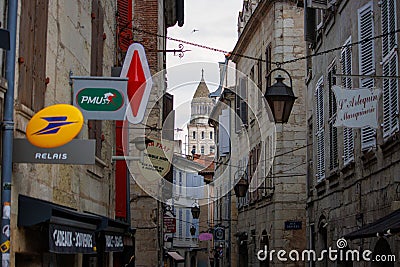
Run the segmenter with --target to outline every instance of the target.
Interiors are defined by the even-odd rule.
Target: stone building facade
[[[267,246],[269,250],[303,250],[306,246],[306,236],[305,227],[306,173],[307,169],[305,153],[306,149],[305,93],[303,62],[296,61],[280,66],[290,74],[294,93],[297,98],[287,124],[273,124],[272,114],[267,111],[267,104],[263,97],[266,87],[275,83],[274,77],[279,74],[286,78],[284,82],[290,86],[289,77],[285,72],[274,71],[269,79],[265,77],[278,66],[273,64],[299,58],[305,56],[305,43],[303,39],[303,6],[297,1],[244,1],[238,20],[238,29],[239,37],[231,57],[236,66],[236,88],[224,89],[217,107],[222,103],[220,111],[213,112],[213,119],[218,122],[218,132],[225,128],[229,134],[230,146],[226,151],[223,145],[218,145],[218,161],[215,176],[228,176],[228,186],[232,186],[243,178],[250,183],[246,196],[236,198],[232,190],[217,202],[216,215],[222,211],[222,224],[225,229],[225,238],[223,255],[219,259],[221,264],[229,263],[233,266],[302,266],[300,262],[281,262],[275,257],[262,261],[257,258],[257,253]],[[220,190],[217,183],[214,190],[224,192],[224,184]],[[218,144],[224,143],[224,138],[219,134]],[[223,220],[230,220],[230,225]]]
[[[98,239],[95,245],[95,235],[89,232],[99,228],[102,218],[110,222],[115,218],[113,165],[111,159],[114,142],[114,132],[113,123],[109,121],[86,121],[77,139],[96,139],[96,165],[37,164],[27,163],[14,163],[12,177],[10,266],[41,266],[45,265],[64,266],[81,266],[91,264],[102,266],[122,266],[124,262],[120,253],[105,252],[105,244]],[[112,67],[115,63],[115,3],[108,1],[39,1],[18,1],[18,26],[16,48],[16,65],[14,111],[14,138],[24,138],[27,124],[34,114],[45,107],[58,103],[72,104],[71,84],[70,75],[85,76],[110,76]],[[70,227],[76,230],[87,229],[93,240],[91,253],[79,253],[73,250],[68,254],[53,253],[49,251],[52,227]],[[115,222],[115,226],[125,232],[124,223]],[[25,220],[26,214],[33,214]]]
[[[398,260],[399,256],[399,225],[390,223],[391,220],[399,222],[399,162],[398,142],[399,128],[399,83],[397,78],[384,78],[390,76],[398,76],[399,71],[398,32],[394,32],[400,24],[400,4],[395,0],[375,1],[353,1],[337,0],[321,5],[309,5],[306,10],[305,35],[311,55],[329,50],[332,52],[319,56],[313,56],[307,62],[307,105],[308,143],[313,145],[308,147],[308,156],[309,168],[308,172],[307,209],[308,218],[307,227],[309,247],[319,252],[329,247],[338,248],[338,241],[343,237],[348,245],[343,250],[373,251],[371,258],[377,255],[395,255],[397,262],[369,263],[364,260],[332,261],[326,260],[310,266],[399,266]],[[334,127],[337,111],[335,95],[332,90],[334,84],[348,89],[377,87],[381,92],[378,107],[378,129]]]
[[[166,93],[166,75],[165,71],[166,61],[166,53],[161,51],[166,50],[166,39],[157,35],[166,36],[168,27],[183,25],[183,0],[169,0],[165,1],[149,0],[119,0],[122,13],[126,10],[123,6],[130,5],[127,10],[131,10],[133,14],[128,14],[127,24],[132,27],[125,35],[127,43],[138,42],[144,46],[148,63],[152,77],[153,85],[143,122],[132,127],[129,134],[132,139],[138,136],[158,139],[165,138],[170,141],[174,139],[166,136],[173,136],[173,119],[169,116],[173,106],[173,98]],[[137,182],[146,179],[137,167],[132,167],[136,162],[129,162],[130,179],[129,198],[130,223],[135,230],[135,258],[134,265],[139,266],[162,266],[164,261],[164,238],[162,229],[163,221],[163,212],[161,200],[165,199],[161,190],[163,180],[158,180],[154,187],[160,190],[157,194],[158,199],[154,198],[154,194],[143,189],[143,185]],[[134,156],[139,156],[139,152],[132,143],[129,147],[129,153]],[[168,117],[172,127],[165,129],[165,124]],[[120,53],[120,57],[124,58],[124,53]]]
[[[160,266],[163,258],[161,233],[159,229],[161,224],[159,203],[145,194],[133,182],[130,187],[131,220],[117,214],[116,191],[116,163],[111,161],[115,152],[116,128],[115,121],[86,121],[77,139],[96,139],[96,163],[92,165],[70,165],[13,163],[10,238],[10,264],[4,266],[127,266],[124,264],[151,266]],[[165,48],[165,39],[155,36],[160,33],[165,36],[167,28],[176,24],[183,25],[183,0],[151,1],[133,1],[129,0],[107,1],[103,0],[83,1],[55,1],[37,0],[33,1],[18,1],[15,92],[14,103],[14,138],[25,138],[26,125],[35,113],[47,106],[61,103],[72,104],[71,76],[111,76],[112,67],[121,66],[127,46],[134,41],[144,44],[152,74],[156,74],[165,67],[166,54],[157,52]],[[71,232],[80,230],[93,241],[85,253],[72,250],[66,253],[53,253],[49,245],[53,230],[67,231],[65,227]],[[147,114],[147,124],[159,129],[167,115],[164,106],[165,74],[155,80]],[[106,232],[123,239],[123,248],[111,251],[106,242]],[[7,89],[4,73],[4,58],[2,53],[0,60],[1,115],[3,111],[3,94]],[[7,26],[5,21],[8,1],[2,1],[0,11],[1,28]],[[137,229],[136,246],[133,227]],[[139,195],[144,197],[138,201],[134,198]],[[143,129],[145,135],[149,133],[150,129]],[[126,181],[125,173],[121,178]],[[126,23],[121,23],[122,16]]]

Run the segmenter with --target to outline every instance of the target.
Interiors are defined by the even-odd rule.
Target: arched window
[[[268,254],[268,251],[270,251],[269,244],[268,235],[265,229],[262,233],[262,235],[260,241],[260,247],[259,249],[267,252],[267,254]],[[267,255],[266,254],[265,260],[261,261],[260,262],[260,267],[269,267],[269,255]]]
[[[378,254],[382,259],[390,255],[394,255],[387,240],[384,238],[380,238],[375,245],[373,252],[373,253],[370,257],[371,259],[375,259]],[[382,262],[384,261],[380,262],[374,262],[370,265],[373,267],[394,267],[394,262],[390,261]]]
[[[204,148],[205,150],[204,146],[201,146],[201,154],[204,154]]]
[[[322,215],[319,220],[318,227],[318,241],[317,239],[318,246],[317,248],[319,253],[320,253],[324,250],[328,251],[328,233],[327,229],[328,223],[325,217],[325,216]],[[328,257],[325,257],[323,260],[323,266],[328,266]]]

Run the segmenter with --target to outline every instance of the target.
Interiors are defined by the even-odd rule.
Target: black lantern
[[[278,81],[270,87],[267,87],[266,92],[264,96],[268,103],[272,112],[274,119],[276,123],[287,123],[294,103],[296,98],[294,95],[292,87],[292,79],[288,72],[281,68],[276,68],[269,73],[266,78],[268,82],[269,77],[274,71],[279,70],[285,72],[288,76],[290,80],[290,87],[283,83],[284,78],[279,74],[275,79]]]
[[[249,187],[249,183],[247,179],[247,173],[243,171],[240,171],[240,177],[241,177],[234,187],[234,190],[236,197],[245,197]]]
[[[196,227],[192,225],[190,228],[190,233],[193,237],[195,235],[196,231]]]
[[[191,207],[191,211],[193,219],[198,219],[200,214],[200,208],[196,203]]]

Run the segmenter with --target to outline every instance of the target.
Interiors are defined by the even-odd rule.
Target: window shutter
[[[344,166],[351,162],[354,158],[354,148],[353,129],[344,127],[343,130],[343,152]],[[352,71],[352,61],[351,46],[347,46],[351,43],[351,38],[352,37],[348,38],[343,47],[341,53],[341,61],[342,73],[346,75],[351,75]],[[352,79],[349,77],[343,77],[342,80],[342,84],[345,88],[350,89],[352,88]]]
[[[247,125],[248,123],[248,113],[247,94],[247,79],[241,79],[240,82],[240,95],[241,99],[240,110],[240,116],[243,125]]]
[[[317,154],[317,158],[316,160],[317,164],[316,175],[318,180],[325,178],[325,157],[324,152],[325,154],[324,143],[324,103],[323,80],[323,76],[318,81],[316,87],[315,102],[316,100],[316,132]]]
[[[162,114],[163,130],[162,134],[163,138],[167,139],[168,140],[174,140],[174,130],[175,112],[173,108],[173,95],[172,95],[168,93],[164,93],[163,98],[163,109]]]
[[[398,119],[397,119],[399,107],[398,106],[398,79],[383,79],[383,127],[384,137],[388,137],[398,129]],[[397,44],[397,34],[387,35],[382,38],[383,76],[398,76],[398,71]],[[396,5],[394,0],[383,0],[381,5],[382,27],[382,34],[386,34],[393,31],[397,28],[396,23]]]
[[[336,119],[337,108],[336,99],[332,87],[337,84],[336,81],[336,77],[332,74],[336,74],[336,66],[334,62],[331,66],[328,72],[329,99],[329,147],[329,169],[332,170],[338,167],[338,155],[337,132],[337,127],[333,127]]]
[[[40,110],[44,107],[44,103],[46,87],[46,56],[47,30],[49,1],[43,0],[31,0],[29,1],[22,1],[21,8],[19,39],[19,56],[24,58],[25,62],[19,65],[18,88],[18,98],[21,104],[22,104],[36,112]],[[3,0],[1,5],[4,5]],[[5,1],[6,3],[11,1]]]
[[[398,79],[383,79],[383,108],[384,114],[383,119],[384,137],[386,137],[398,130],[398,118],[397,120],[398,112]],[[383,64],[383,76],[397,76],[398,70],[397,61],[397,54],[392,52],[392,56]]]
[[[117,18],[118,36],[118,45],[122,52],[126,52],[129,46],[133,41],[132,22],[132,0],[117,0],[117,6],[118,14]]]
[[[307,3],[307,7],[318,9],[327,9],[328,7],[328,0],[308,0]]]
[[[220,155],[230,154],[230,134],[229,136],[230,130],[230,110],[228,109],[224,109],[219,117],[219,145]]]
[[[235,107],[235,130],[236,132],[240,132],[241,131],[241,127],[242,123],[240,116],[241,112],[241,105],[240,90],[240,86],[236,86]],[[240,82],[239,83],[240,85]]]
[[[359,41],[364,40],[371,37],[371,40],[363,42],[359,44],[359,64],[360,74],[367,75],[373,73],[375,70],[374,47],[374,44],[372,39],[374,36],[373,20],[373,16],[372,1],[362,8],[358,10],[358,27]],[[364,83],[368,81],[362,82]]]
[[[192,220],[191,216],[190,212],[191,213],[189,209],[184,209],[186,210],[185,219],[186,228],[185,235],[186,238],[190,238],[192,237],[190,233],[190,229]]]
[[[374,43],[372,38],[374,37],[373,9],[372,2],[371,2],[358,10],[358,30],[359,40],[363,40],[371,38],[369,41],[363,42],[359,44],[359,69],[360,75],[373,75],[375,71]],[[365,127],[361,129],[361,140],[362,150],[370,147],[375,146],[376,142],[375,137],[375,130],[370,127]],[[374,80],[371,78],[360,78],[360,87],[365,88],[370,88],[374,87]]]

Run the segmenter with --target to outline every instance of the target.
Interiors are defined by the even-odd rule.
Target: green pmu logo
[[[80,107],[85,110],[90,111],[116,111],[122,107],[124,103],[124,99],[121,93],[115,89],[107,88],[85,88],[78,92],[77,97],[77,102]]]

